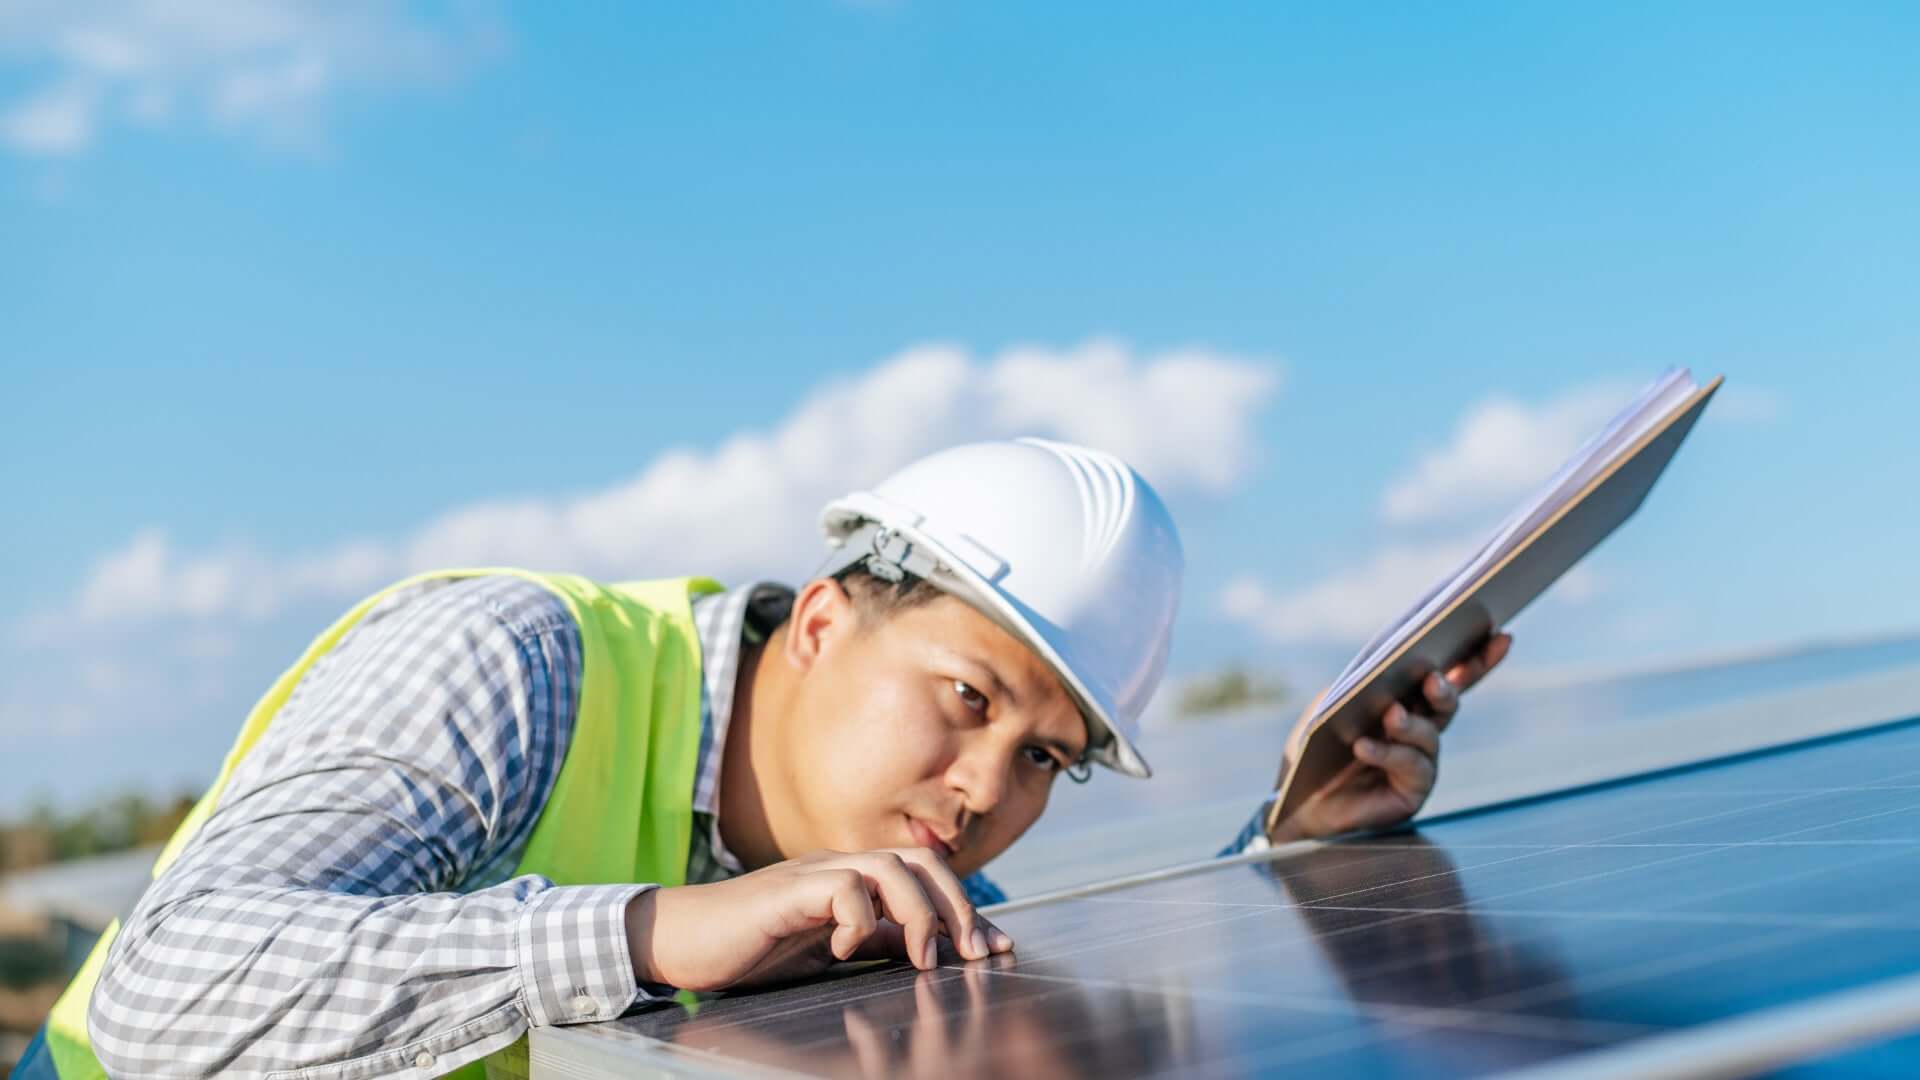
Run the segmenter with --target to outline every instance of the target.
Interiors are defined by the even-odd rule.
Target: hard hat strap
[[[869,522],[847,537],[838,550],[831,555],[815,576],[831,576],[859,563],[874,577],[895,584],[909,574],[941,584],[940,580],[951,573],[948,567],[900,530]]]

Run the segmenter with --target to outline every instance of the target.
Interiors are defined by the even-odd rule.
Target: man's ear
[[[806,672],[827,652],[836,647],[858,628],[860,616],[852,598],[841,583],[831,578],[817,578],[810,581],[797,593],[790,613],[782,648],[784,657],[796,671]]]

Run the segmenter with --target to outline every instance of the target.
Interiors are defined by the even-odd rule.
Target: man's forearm
[[[524,877],[478,892],[376,897],[258,884],[221,886],[135,913],[117,942],[92,999],[88,1022],[96,1054],[115,1076],[209,1076],[239,1071],[254,1073],[331,1064],[386,1076],[418,1069],[423,1054],[450,1069],[510,1042],[528,1027],[617,1017],[643,995],[632,974],[623,914],[639,886],[553,887],[542,878]]]

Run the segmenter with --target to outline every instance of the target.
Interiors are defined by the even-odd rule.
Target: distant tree
[[[1177,715],[1187,718],[1198,718],[1242,709],[1279,704],[1291,696],[1284,683],[1255,677],[1237,665],[1218,672],[1193,678],[1183,683],[1176,706]]]
[[[185,794],[159,802],[141,792],[125,792],[110,797],[93,806],[65,814],[56,811],[47,798],[34,801],[22,824],[0,828],[0,869],[19,870],[50,862],[112,853],[162,843],[168,839],[195,804],[196,798]]]
[[[196,804],[198,798],[189,794],[180,794],[164,806],[155,808],[141,824],[135,839],[134,846],[147,846],[165,843]]]

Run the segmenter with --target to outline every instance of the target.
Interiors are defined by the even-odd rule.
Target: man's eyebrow
[[[992,696],[1005,699],[1009,704],[1017,707],[1019,703],[1019,695],[1002,679],[992,665],[959,651],[946,646],[936,645],[935,650],[945,658],[961,666],[969,668],[978,673],[984,675],[991,684]]]
[[[1057,750],[1070,762],[1078,761],[1085,752],[1085,748],[1077,749],[1063,740],[1049,736],[1041,736],[1040,741],[1046,745]]]

